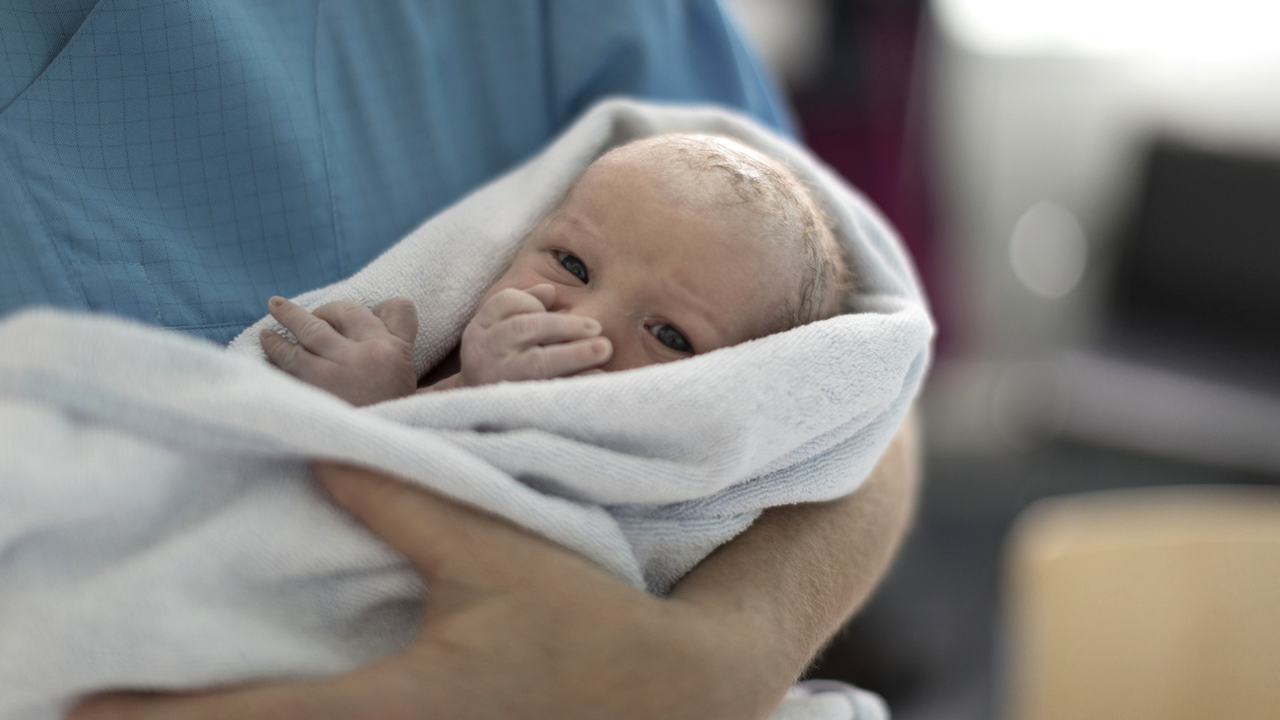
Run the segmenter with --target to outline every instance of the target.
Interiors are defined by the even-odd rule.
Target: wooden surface
[[[1257,720],[1280,717],[1280,488],[1235,486],[1145,489],[1084,494],[1042,501],[1025,511],[1013,529],[1007,546],[1004,589],[1006,616],[1002,683],[1006,720]]]

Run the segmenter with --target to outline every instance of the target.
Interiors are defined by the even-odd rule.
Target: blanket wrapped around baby
[[[913,270],[896,236],[863,198],[799,146],[737,115],[713,108],[667,107],[616,99],[594,107],[544,152],[435,216],[352,278],[294,299],[306,308],[343,298],[371,305],[398,294],[413,299],[421,319],[414,357],[420,373],[432,367],[455,345],[481,296],[512,260],[520,242],[592,160],[613,146],[647,135],[677,131],[723,133],[784,161],[815,191],[847,249],[856,277],[855,312],[689,359],[618,373],[429,393],[357,409],[264,363],[257,336],[270,317],[248,329],[226,351],[204,341],[111,318],[43,310],[21,313],[0,324],[0,718],[54,718],[82,693],[109,688],[181,689],[273,677],[330,674],[364,664],[409,642],[425,592],[409,564],[328,502],[312,481],[307,459],[321,457],[377,468],[486,509],[583,554],[634,586],[662,594],[709,552],[747,527],[766,506],[837,498],[858,488],[904,419],[928,364],[932,325]],[[803,705],[813,693],[792,693],[777,717],[854,717],[875,714],[865,698]]]

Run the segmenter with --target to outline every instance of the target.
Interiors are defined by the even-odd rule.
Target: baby
[[[297,338],[297,344],[268,329],[260,338],[267,356],[284,371],[361,406],[411,394],[508,381],[542,379],[635,368],[705,353],[840,313],[851,283],[850,272],[821,210],[802,183],[785,166],[734,141],[716,136],[676,134],[642,139],[609,151],[589,166],[558,206],[525,238],[512,265],[484,295],[455,352],[419,383],[412,361],[418,319],[411,301],[397,297],[369,309],[351,302],[328,303],[311,313],[281,297],[271,298],[268,311]]]

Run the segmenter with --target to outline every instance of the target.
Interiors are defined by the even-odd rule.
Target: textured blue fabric
[[[791,131],[782,104],[714,0],[0,0],[0,314],[35,303],[108,311],[224,341],[262,314],[269,295],[292,295],[348,276],[433,213],[537,150],[600,97],[621,94],[675,101],[715,102],[745,110],[775,128]]]

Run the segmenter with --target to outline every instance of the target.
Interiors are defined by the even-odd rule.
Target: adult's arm
[[[737,720],[767,717],[826,637],[865,599],[887,567],[908,523],[918,474],[915,425],[907,423],[861,489],[840,501],[770,510],[745,533],[703,561],[664,601],[625,585],[581,558],[496,518],[383,475],[348,467],[318,466],[317,473],[334,498],[414,563],[432,590],[417,637],[404,652],[335,679],[266,684],[185,695],[120,694],[101,697],[76,709],[73,720],[212,720],[216,718],[304,720],[511,718],[570,720],[577,718]]]
[[[767,716],[786,690],[806,668],[823,644],[862,606],[887,571],[908,528],[914,510],[920,474],[919,427],[913,411],[858,492],[832,502],[776,507],[765,512],[748,530],[710,555],[674,588],[670,600],[690,603],[706,616],[705,627],[720,634],[714,641],[721,658],[739,666],[726,668],[709,686],[727,695],[759,690],[753,706],[739,717]]]

